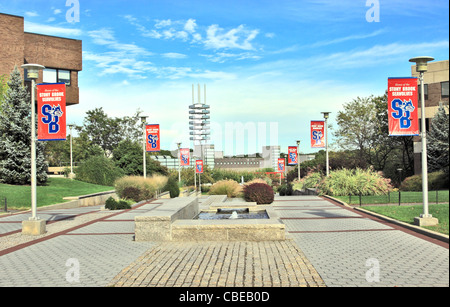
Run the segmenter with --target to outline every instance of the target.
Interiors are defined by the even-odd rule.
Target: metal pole
[[[143,146],[143,177],[146,178],[146,123],[147,122],[143,121],[143,141],[144,139]]]
[[[326,149],[326,175],[328,178],[329,174],[329,161],[328,144],[328,127],[327,122],[328,118],[325,118],[325,125]]]
[[[301,178],[300,169],[300,153],[299,148],[300,144],[298,144],[297,149],[297,160],[298,164],[297,162],[298,170],[298,177],[299,183]]]
[[[72,144],[72,125],[70,125],[70,155],[71,171],[71,179],[73,179],[73,161]]]
[[[37,216],[36,214],[37,208],[36,185],[36,138],[35,115],[35,80],[34,77],[31,81],[31,201],[32,215],[30,220],[37,220]]]
[[[423,213],[422,218],[427,218],[432,216],[429,214],[428,205],[428,179],[427,156],[427,138],[426,127],[425,108],[425,104],[424,81],[424,73],[420,71],[420,78],[419,76],[420,81],[421,91],[421,126],[422,134],[421,132],[422,140],[422,179],[423,201]]]

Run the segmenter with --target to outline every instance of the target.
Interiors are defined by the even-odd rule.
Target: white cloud
[[[187,57],[187,55],[178,53],[165,53],[161,55],[166,58],[177,59],[183,59]]]
[[[56,9],[52,12],[56,15],[62,13],[62,10],[58,9]]]
[[[184,30],[190,33],[193,33],[197,30],[195,30],[197,26],[196,24],[196,20],[194,19],[190,19],[185,23],[184,28]]]
[[[31,17],[36,17],[40,15],[36,12],[34,11],[28,11],[24,13],[26,15],[24,16]]]
[[[243,24],[226,32],[221,28],[215,24],[208,27],[207,32],[207,38],[204,43],[206,48],[217,49],[233,49],[254,50],[254,46],[250,42],[255,39],[259,32],[259,30],[247,30]]]
[[[43,34],[48,35],[63,36],[67,37],[68,36],[80,36],[82,35],[82,31],[80,29],[66,28],[46,25],[34,23],[33,22],[25,21],[24,24],[25,31],[28,32]]]

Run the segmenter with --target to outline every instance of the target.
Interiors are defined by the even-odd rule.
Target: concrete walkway
[[[135,216],[164,205],[167,200],[159,200],[136,206],[132,209],[118,212],[102,211],[98,207],[58,210],[37,213],[39,217],[48,219],[47,234],[37,238],[20,235],[21,221],[29,218],[28,214],[0,217],[0,286],[100,286],[241,286],[245,287],[264,286],[449,286],[449,255],[448,244],[440,244],[406,232],[384,222],[374,220],[355,211],[318,197],[310,196],[277,197],[273,206],[286,226],[290,240],[282,242],[227,242],[205,243],[181,242],[171,243],[133,242]]]

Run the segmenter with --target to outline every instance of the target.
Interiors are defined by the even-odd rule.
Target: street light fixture
[[[416,71],[419,72],[419,77],[421,93],[421,130],[422,152],[422,181],[423,203],[423,212],[420,216],[415,218],[415,223],[421,226],[430,226],[438,224],[438,220],[434,218],[429,214],[428,203],[428,179],[427,156],[427,137],[426,128],[425,105],[424,80],[424,73],[428,70],[427,66],[427,62],[435,60],[434,58],[427,56],[422,56],[418,57],[412,58],[408,61],[416,63]]]
[[[37,208],[36,185],[36,145],[37,139],[36,135],[35,104],[35,96],[36,80],[39,76],[39,71],[45,69],[45,67],[41,65],[37,64],[25,64],[21,66],[26,71],[28,79],[31,79],[31,209],[32,215],[29,220],[22,223],[23,227],[22,231],[24,234],[39,235],[45,233],[45,220],[41,220],[36,216]]]
[[[327,122],[329,117],[329,114],[332,112],[320,112],[324,115],[325,123],[325,130],[326,148],[326,175],[328,178],[329,174],[329,161],[328,144],[328,126]]]
[[[300,173],[300,152],[299,148],[301,141],[299,140],[297,140],[297,159],[298,173],[298,177],[299,183],[301,178]]]
[[[146,146],[147,142],[146,137],[146,121],[148,117],[149,116],[140,116],[143,127],[143,177],[146,178]]]

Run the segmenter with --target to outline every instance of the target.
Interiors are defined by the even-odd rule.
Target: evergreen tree
[[[31,114],[30,97],[27,90],[24,85],[19,71],[16,66],[14,70],[11,74],[6,93],[4,97],[0,114],[0,183],[20,185],[31,184]],[[37,184],[44,184],[47,180],[47,176],[46,172],[47,166],[44,160],[44,143],[37,141],[36,150],[36,174]],[[35,124],[37,128],[37,120]]]
[[[448,110],[446,113],[445,107],[441,105],[438,110],[436,114],[433,118],[431,124],[431,128],[427,135],[428,138],[427,147],[429,170],[431,172],[442,170],[448,175],[449,173],[449,117]],[[446,108],[448,109],[448,105]]]

